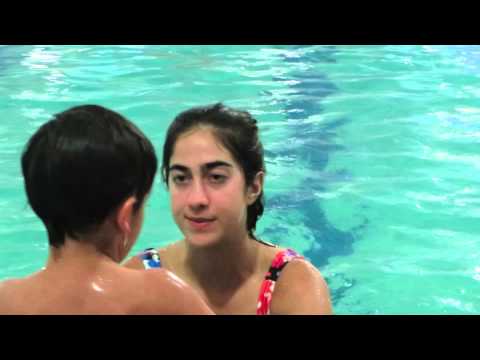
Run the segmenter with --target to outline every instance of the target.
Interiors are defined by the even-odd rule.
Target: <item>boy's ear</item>
[[[116,224],[122,232],[127,234],[131,232],[131,227],[132,217],[134,210],[134,206],[137,200],[134,196],[131,196],[125,200],[120,206],[117,211],[116,218]]]

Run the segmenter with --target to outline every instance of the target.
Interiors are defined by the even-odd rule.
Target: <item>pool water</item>
[[[266,210],[257,227],[261,238],[300,251],[320,269],[330,287],[335,314],[480,314],[480,179],[480,46],[38,46],[0,46],[0,260],[0,280],[27,275],[43,266],[48,252],[46,232],[27,204],[20,167],[21,152],[30,135],[54,114],[74,105],[96,103],[116,110],[135,122],[152,140],[160,157],[166,129],[175,115],[189,107],[222,101],[227,105],[248,110],[258,119],[266,155]],[[168,193],[158,176],[147,209],[143,231],[132,253],[151,246],[157,247],[179,239],[181,235],[170,214]]]

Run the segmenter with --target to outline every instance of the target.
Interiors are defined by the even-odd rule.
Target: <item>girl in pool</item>
[[[149,249],[128,261],[125,266],[138,269],[161,267],[172,271],[199,292],[211,309],[218,314],[332,314],[328,287],[318,270],[293,250],[276,247],[258,238],[255,234],[256,223],[263,213],[264,208],[263,189],[265,170],[262,145],[259,140],[256,122],[248,112],[239,111],[217,104],[212,106],[193,108],[178,115],[168,129],[163,151],[162,176],[170,192],[172,213],[185,238],[161,249]]]
[[[0,284],[0,314],[212,314],[210,310],[198,294],[182,280],[165,270],[159,269],[149,272],[126,269],[118,264],[128,253],[135,242],[142,226],[145,201],[148,197],[157,168],[157,161],[152,144],[131,122],[114,112],[99,106],[87,105],[72,108],[57,115],[38,129],[28,142],[22,157],[22,168],[28,200],[33,210],[46,226],[50,248],[48,260],[44,269],[26,278],[8,280]]]

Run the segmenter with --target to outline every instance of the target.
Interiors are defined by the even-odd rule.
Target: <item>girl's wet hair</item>
[[[192,108],[181,113],[176,117],[169,127],[163,149],[162,175],[164,182],[168,185],[170,161],[176,141],[180,135],[196,127],[207,127],[212,129],[214,135],[231,154],[243,171],[247,187],[252,184],[256,174],[265,171],[263,147],[259,139],[257,122],[248,112],[233,109],[218,103],[213,105]],[[255,239],[254,232],[257,221],[262,215],[264,210],[264,196],[263,189],[256,201],[247,208],[247,231],[251,237]]]
[[[63,245],[66,234],[74,239],[95,230],[120,204],[130,196],[136,196],[135,211],[141,207],[146,194],[150,191],[157,168],[157,160],[153,145],[135,125],[118,113],[97,105],[85,105],[72,108],[58,114],[39,128],[29,140],[22,155],[21,162],[27,196],[30,206],[46,226],[50,245],[58,248]]]

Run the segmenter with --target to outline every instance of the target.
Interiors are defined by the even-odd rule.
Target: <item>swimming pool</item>
[[[47,256],[47,239],[43,226],[28,207],[21,176],[20,157],[23,146],[34,131],[53,114],[73,105],[95,103],[110,107],[131,119],[150,137],[160,155],[166,128],[177,113],[189,107],[222,101],[227,105],[247,109],[258,119],[266,154],[266,212],[257,227],[261,238],[285,246],[291,246],[304,254],[320,269],[330,286],[335,314],[480,314],[480,206],[479,188],[480,154],[480,46],[0,46],[0,259],[0,280],[29,274],[43,266]],[[147,208],[144,229],[132,252],[178,240],[181,235],[170,214],[167,193],[158,176]]]

